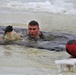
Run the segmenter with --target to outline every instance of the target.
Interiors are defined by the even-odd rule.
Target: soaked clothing
[[[18,32],[17,34],[14,30],[10,32],[8,32],[4,35],[4,39],[7,41],[15,41],[20,39],[20,36],[18,34]]]
[[[45,32],[40,32],[40,34],[39,37],[36,38],[32,38],[29,36],[29,34],[27,34],[23,37],[23,40],[20,43],[22,43],[22,45],[28,46],[27,47],[41,48],[40,49],[49,49],[49,51],[52,46],[54,46],[54,44],[56,44],[56,43],[54,43],[53,41],[55,40],[55,36],[51,36],[46,34]],[[57,47],[56,49],[58,49]],[[19,43],[18,44],[20,45]],[[53,43],[52,42],[53,42]],[[53,44],[54,43],[54,44]]]
[[[38,36],[35,38],[30,37],[28,33],[26,33],[26,35],[22,38],[29,40],[37,41],[41,40],[46,41],[51,41],[56,39],[57,38],[53,35],[46,34],[45,32],[41,32],[41,30],[39,35],[40,36]]]
[[[24,44],[25,42],[26,46],[35,46],[38,42],[43,40],[44,38],[44,36],[42,32],[40,32],[39,36],[38,36],[35,38],[30,37],[28,33],[26,33],[26,35],[21,38],[23,38],[22,43]]]

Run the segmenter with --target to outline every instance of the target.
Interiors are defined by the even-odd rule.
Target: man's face
[[[32,26],[28,25],[28,30],[30,37],[33,37],[34,38],[38,36],[39,32],[39,27],[37,26]]]

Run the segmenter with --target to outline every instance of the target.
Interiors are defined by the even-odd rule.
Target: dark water
[[[46,49],[52,51],[65,51],[66,48],[65,47],[66,43],[70,40],[74,40],[73,39],[75,40],[76,36],[75,34],[63,33],[47,32],[43,32],[42,30],[42,34],[44,35],[44,39],[34,40],[30,40],[26,39],[27,37],[27,29],[19,28],[14,28],[15,31],[22,34],[19,35],[21,35],[23,40],[15,42],[9,42],[11,43],[6,42],[6,43],[2,41],[0,43],[2,46],[2,44],[5,45],[9,44],[7,45],[11,44],[20,45],[26,47],[24,46],[28,47],[32,47],[42,49]],[[4,32],[5,26],[0,26],[0,32],[1,30],[0,34],[4,34]]]

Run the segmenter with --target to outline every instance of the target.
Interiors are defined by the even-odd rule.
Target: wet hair
[[[4,36],[7,32],[11,32],[13,29],[13,27],[12,26],[7,26],[4,31],[5,31]]]
[[[33,20],[31,21],[30,21],[28,25],[33,26],[38,26],[39,28],[39,25],[37,21]]]

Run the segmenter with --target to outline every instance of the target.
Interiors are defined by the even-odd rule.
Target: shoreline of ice
[[[55,13],[65,14],[69,15],[67,14],[71,14],[75,15],[76,13],[76,9],[74,8],[74,4],[72,3],[61,0],[62,1],[54,0],[52,4],[49,0],[44,1],[46,2],[26,2],[28,3],[24,2],[24,3],[20,1],[9,1],[0,6],[0,9],[3,9],[4,11],[8,11],[8,12],[12,10],[13,10],[17,11],[15,10],[20,11],[25,11],[23,12],[27,11],[32,12],[30,11],[38,12],[36,11],[40,12],[44,12]]]

